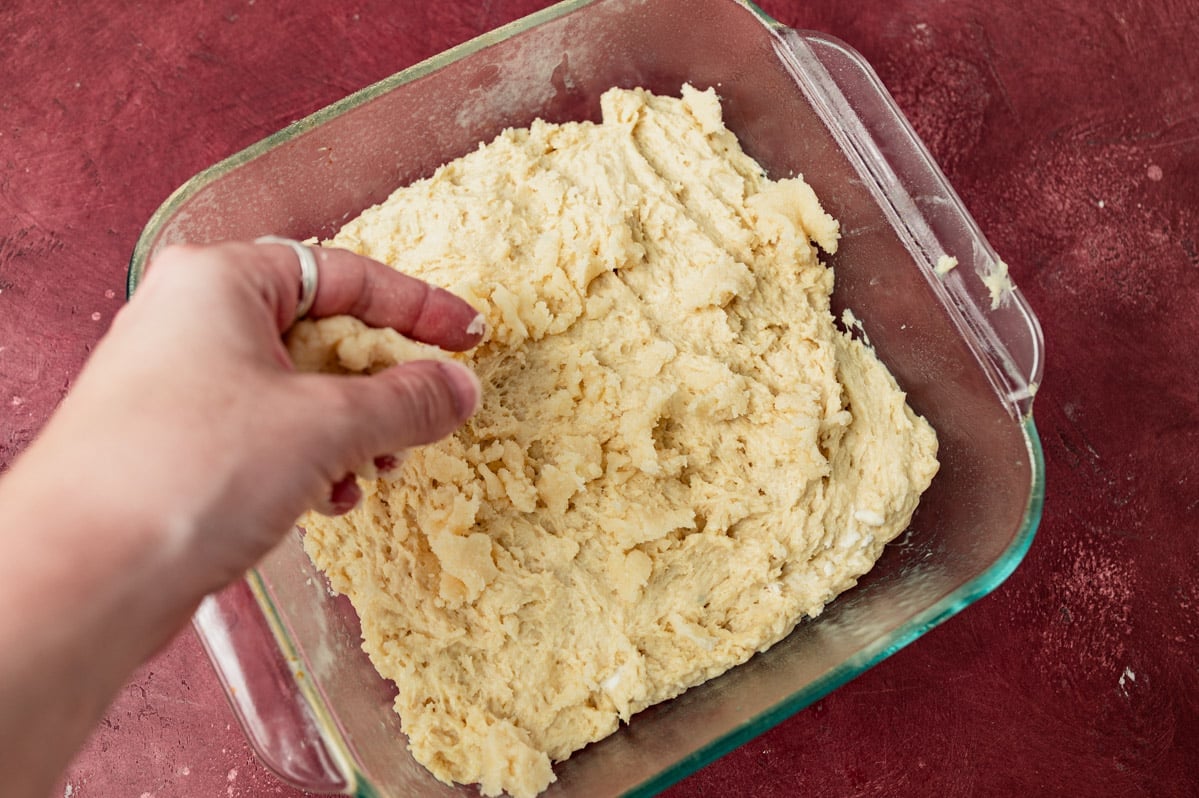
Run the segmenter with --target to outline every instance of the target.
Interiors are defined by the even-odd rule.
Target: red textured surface
[[[827,31],[865,54],[913,122],[1033,305],[1046,331],[1049,364],[1035,410],[1049,470],[1042,529],[1025,562],[995,593],[833,694],[676,786],[670,795],[843,796],[1007,795],[1176,796],[1199,794],[1199,563],[1199,100],[1199,7],[1181,0],[1073,0],[939,3],[916,0],[760,2],[787,24]],[[142,225],[167,194],[196,171],[341,96],[546,3],[533,1],[297,0],[286,5],[229,0],[149,5],[103,0],[75,3],[10,0],[0,7],[0,469],[25,446],[52,410],[122,300],[126,261]],[[56,789],[62,796],[300,796],[272,779],[249,753],[194,635],[187,631],[133,677]]]

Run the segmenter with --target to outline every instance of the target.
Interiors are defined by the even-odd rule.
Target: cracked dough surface
[[[639,710],[719,674],[776,642],[857,580],[905,527],[937,468],[935,432],[910,410],[891,376],[868,348],[835,329],[828,305],[834,274],[817,260],[817,247],[835,252],[839,228],[801,177],[771,182],[724,126],[717,95],[684,87],[681,99],[613,89],[602,98],[603,121],[513,129],[365,212],[328,243],[354,250],[460,294],[484,314],[490,330],[478,349],[457,357],[474,366],[485,388],[482,409],[455,437],[412,452],[397,476],[364,482],[365,501],[342,519],[306,515],[306,549],[336,589],[350,597],[362,621],[365,648],[381,675],[398,684],[396,703],[413,755],[442,781],[477,782],[485,795],[534,796],[554,780],[551,763],[612,732]],[[370,370],[419,356],[451,356],[344,318],[299,324],[288,343],[302,369]]]

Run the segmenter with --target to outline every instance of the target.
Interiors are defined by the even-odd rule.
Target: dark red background
[[[789,24],[836,34],[867,56],[925,140],[1034,307],[1045,328],[1049,366],[1035,409],[1049,469],[1042,529],[1025,562],[997,592],[822,701],[681,783],[671,795],[852,796],[1000,795],[1179,796],[1199,793],[1199,586],[1199,379],[1199,10],[1194,2],[1137,0],[776,2],[761,0],[763,8]],[[289,4],[228,0],[168,4],[7,0],[0,16],[0,468],[33,438],[122,302],[126,262],[140,229],[167,194],[198,170],[351,91],[545,4],[536,1],[298,0]],[[190,629],[133,676],[56,790],[62,796],[298,796],[266,773],[249,751]]]

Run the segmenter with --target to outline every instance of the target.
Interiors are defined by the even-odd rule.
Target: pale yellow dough
[[[724,126],[717,95],[684,87],[681,99],[615,89],[603,95],[603,124],[545,124],[512,131],[395,194],[347,225],[332,241],[458,293],[484,314],[490,328],[484,343],[466,356],[485,386],[482,408],[458,435],[412,452],[398,476],[364,482],[365,501],[344,518],[305,517],[306,548],[336,590],[350,596],[362,620],[364,647],[381,674],[398,685],[396,704],[414,756],[442,781],[477,782],[485,795],[534,796],[555,779],[550,764],[611,733],[638,711],[725,671],[778,641],[869,570],[887,542],[903,530],[936,469],[936,437],[870,350],[836,330],[828,307],[834,274],[818,262],[815,245],[834,252],[839,228],[801,177],[771,182]],[[340,319],[299,326],[290,345],[306,368],[369,370],[431,352],[396,335]]]

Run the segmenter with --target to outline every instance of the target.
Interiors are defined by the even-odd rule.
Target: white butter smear
[[[859,521],[870,526],[879,527],[885,523],[886,519],[884,515],[876,511],[867,509],[859,509],[854,512],[854,518]]]
[[[1008,266],[1004,261],[996,259],[988,272],[981,279],[989,291],[991,302],[991,310],[999,309],[1003,297],[1014,290],[1014,286],[1009,277]]]

